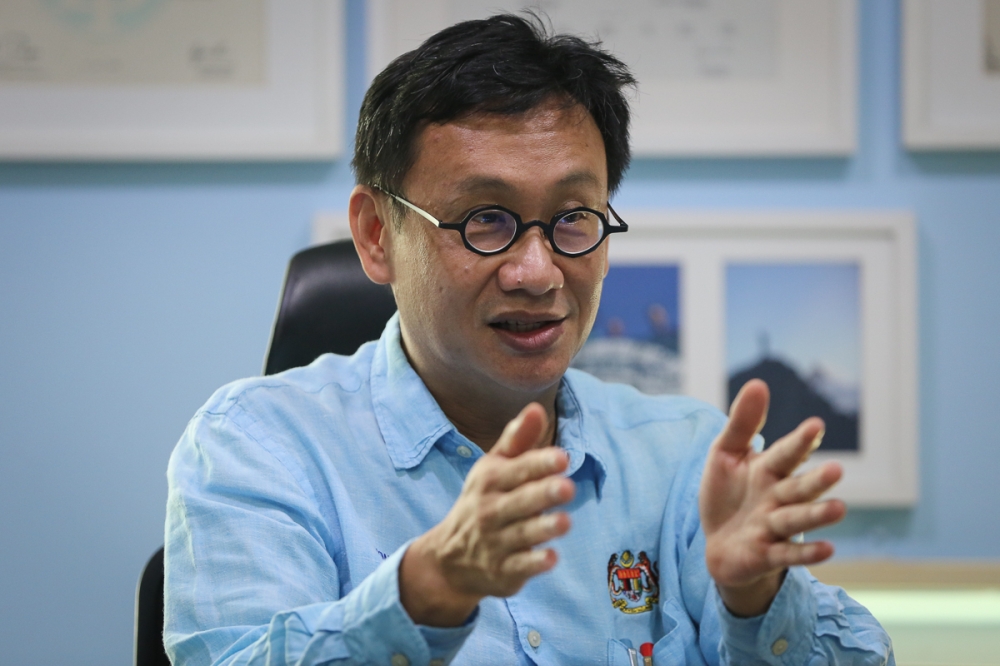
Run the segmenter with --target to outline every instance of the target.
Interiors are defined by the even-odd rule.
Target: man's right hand
[[[413,542],[407,550],[400,565],[399,582],[401,603],[416,624],[445,627],[462,625],[485,596],[507,597],[518,592],[528,579],[555,566],[558,557],[553,549],[535,547],[568,532],[571,518],[564,512],[543,513],[571,501],[575,493],[574,483],[562,474],[568,466],[568,455],[556,446],[543,446],[542,438],[547,430],[547,415],[539,404],[531,403],[507,425],[497,444],[470,469],[459,498],[443,521]]]

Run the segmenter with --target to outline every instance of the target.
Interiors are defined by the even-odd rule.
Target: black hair
[[[630,162],[629,131],[629,105],[623,89],[637,83],[624,63],[595,44],[571,35],[551,35],[538,15],[499,14],[486,19],[462,22],[436,33],[418,48],[395,59],[374,80],[366,93],[360,112],[352,164],[358,183],[396,194],[415,159],[414,140],[426,123],[444,123],[471,113],[521,114],[555,97],[580,105],[590,113],[603,139],[607,165],[609,193],[616,191]]]

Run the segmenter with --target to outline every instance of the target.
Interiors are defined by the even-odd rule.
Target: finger
[[[575,496],[575,484],[570,479],[560,476],[556,476],[526,483],[498,498],[494,503],[494,513],[487,526],[498,529],[513,522],[523,520],[569,502]]]
[[[568,514],[564,512],[554,512],[519,521],[507,526],[497,536],[497,544],[502,552],[510,553],[530,549],[552,539],[566,534],[571,526],[571,520]]]
[[[808,454],[821,442],[824,429],[823,420],[816,417],[812,417],[802,422],[795,430],[777,441],[764,451],[761,457],[761,461],[772,474],[779,477],[785,477],[791,474],[805,459]]]
[[[516,457],[538,445],[542,436],[545,432],[548,424],[547,414],[540,404],[534,402],[527,405],[513,420],[508,423],[496,444],[489,452],[509,458]]]
[[[802,543],[795,543],[787,541],[782,541],[770,545],[767,550],[768,565],[772,569],[786,568],[792,566],[815,564],[827,559],[833,555],[834,549],[832,543],[825,541],[821,541]]]
[[[743,453],[749,449],[752,438],[760,431],[766,419],[769,399],[769,392],[767,386],[762,380],[752,379],[742,387],[732,404],[727,424],[716,440],[715,446],[724,451],[735,453]]]
[[[487,489],[505,492],[510,491],[532,481],[538,480],[548,476],[560,474],[568,468],[569,458],[566,452],[559,448],[553,447],[545,448],[526,452],[511,460],[503,460],[493,467],[484,482]]]
[[[837,522],[844,517],[846,510],[843,503],[838,500],[828,500],[823,502],[806,504],[797,504],[777,509],[768,514],[767,519],[768,526],[774,538],[781,540],[787,539],[797,534],[820,528]]]
[[[810,471],[800,475],[786,478],[774,485],[773,491],[776,501],[783,505],[796,504],[810,502],[816,499],[835,485],[842,478],[843,470],[840,464],[834,461],[830,461]]]
[[[550,548],[527,550],[512,553],[505,558],[500,568],[501,575],[508,578],[523,580],[549,570],[554,567],[558,560],[555,550]]]

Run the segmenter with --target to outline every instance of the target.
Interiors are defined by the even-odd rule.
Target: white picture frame
[[[680,345],[684,393],[727,410],[725,270],[731,263],[855,262],[859,265],[861,374],[860,445],[858,451],[815,452],[806,468],[832,458],[841,461],[846,474],[833,493],[855,507],[906,507],[918,500],[918,413],[916,247],[914,216],[905,212],[687,212],[652,210],[619,210],[630,226],[630,232],[610,238],[610,265],[678,265],[680,269]]]
[[[697,66],[691,71],[657,73],[655,66],[639,65],[639,95],[634,102],[633,151],[639,157],[784,156],[844,156],[856,149],[857,0],[756,0],[770,7],[775,39],[758,39],[754,48],[774,48],[773,53],[756,53],[766,75],[701,73]],[[468,8],[482,5],[481,15],[497,7],[513,10],[540,5],[547,11],[556,30],[600,36],[599,17],[605,26],[621,17],[641,17],[641,11],[654,12],[667,3],[637,0],[601,4],[601,0],[518,0],[459,3],[449,0],[370,0],[368,46],[369,77],[373,77],[396,56],[414,48],[434,32],[478,10]],[[726,5],[726,0],[688,4],[686,11],[698,6],[740,8],[744,0]],[[733,63],[745,61],[733,47]],[[639,51],[635,58],[647,63],[645,51]],[[605,36],[605,45],[614,51],[613,41]],[[628,29],[641,30],[653,23],[647,20],[646,25]],[[663,30],[674,29],[665,19]],[[643,66],[652,73],[644,77]],[[564,8],[574,1],[571,12]]]
[[[994,3],[993,12],[1000,12],[994,0],[903,0],[902,66],[903,74],[902,132],[904,145],[911,150],[1000,150],[1000,62],[988,63],[986,16],[988,3]],[[1000,34],[993,34],[993,42],[1000,42]],[[995,19],[993,33],[1000,33]]]
[[[0,160],[329,160],[340,156],[344,148],[345,50],[344,0],[266,0],[263,13],[263,77],[253,85],[199,83],[195,85],[137,84],[128,85],[61,82],[3,82],[0,86]]]

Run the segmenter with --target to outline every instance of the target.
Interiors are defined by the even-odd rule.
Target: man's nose
[[[504,253],[505,261],[499,272],[499,285],[505,291],[512,291],[522,289],[533,295],[541,295],[553,289],[563,288],[564,276],[561,270],[554,262],[555,253],[541,229],[536,226],[525,232],[511,248]]]

